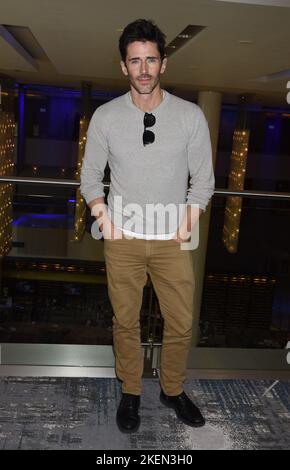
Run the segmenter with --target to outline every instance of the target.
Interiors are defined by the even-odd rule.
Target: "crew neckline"
[[[159,104],[159,105],[152,109],[151,113],[156,114],[158,114],[160,110],[162,110],[167,104],[169,100],[170,95],[166,90],[162,89],[160,90],[163,92],[164,96],[162,100]],[[125,95],[126,104],[131,108],[136,110],[140,112],[141,114],[145,114],[145,112],[135,105],[131,97],[131,93],[129,90]]]

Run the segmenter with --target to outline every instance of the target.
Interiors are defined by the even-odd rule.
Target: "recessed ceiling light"
[[[204,26],[196,25],[188,25],[166,46],[165,53],[166,51],[166,56],[169,56],[175,53],[183,46],[188,42],[198,35],[205,27]]]

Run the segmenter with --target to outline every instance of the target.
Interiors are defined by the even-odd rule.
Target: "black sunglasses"
[[[145,146],[154,142],[155,140],[155,134],[151,131],[146,129],[149,127],[151,127],[155,125],[156,121],[156,119],[154,115],[149,113],[145,113],[143,122],[144,124],[143,141],[143,145]]]

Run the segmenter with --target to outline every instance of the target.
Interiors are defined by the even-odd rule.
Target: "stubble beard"
[[[160,82],[160,75],[158,75],[153,83],[149,83],[146,85],[138,85],[138,79],[134,80],[130,78],[130,83],[133,88],[140,94],[151,94],[158,85]]]

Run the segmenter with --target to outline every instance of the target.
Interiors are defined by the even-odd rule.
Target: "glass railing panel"
[[[113,312],[108,293],[103,247],[103,241],[91,237],[91,226],[94,221],[87,208],[84,217],[84,234],[79,242],[75,242],[76,186],[32,185],[19,183],[14,185],[13,203],[12,246],[2,260],[1,271],[0,343],[22,343],[112,345],[112,320]],[[239,223],[229,219],[225,222],[225,215],[229,209],[230,196],[216,194],[212,199],[201,307],[198,340],[198,347],[231,348],[259,348],[280,349],[286,346],[289,335],[290,275],[288,242],[290,230],[290,200],[276,198],[243,197]],[[162,341],[163,320],[158,301],[149,277],[143,293],[141,313],[142,342],[157,343]],[[235,250],[229,249],[224,240],[226,230],[225,225],[239,235]]]
[[[211,347],[264,348],[280,349],[285,347],[290,335],[290,250],[289,246],[290,224],[290,200],[263,198],[241,198],[234,200],[224,196],[215,196],[212,203],[202,301],[200,316],[200,333],[199,346]]]
[[[112,320],[113,312],[108,293],[103,247],[103,241],[92,238],[91,229],[94,219],[86,207],[84,215],[84,232],[79,242],[75,240],[76,202],[76,187],[26,184],[14,184],[12,219],[12,239],[11,248],[2,260],[1,280],[0,327],[0,342],[5,343],[79,344],[88,345],[112,345]],[[157,301],[149,278],[144,290],[141,312],[142,342],[154,339],[151,333],[158,331],[155,318]]]

